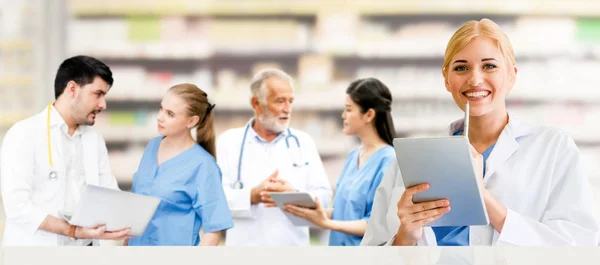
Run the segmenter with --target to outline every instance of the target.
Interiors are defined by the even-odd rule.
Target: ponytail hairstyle
[[[392,96],[388,88],[380,80],[373,78],[367,78],[365,79],[359,79],[351,83],[347,89],[346,92],[350,97],[361,109],[361,113],[366,113],[369,109],[373,109],[375,113],[374,125],[379,136],[383,140],[389,145],[393,145],[393,140],[395,137],[395,129],[391,113]]]
[[[195,125],[196,129],[196,141],[201,146],[216,159],[216,139],[214,127],[214,116],[212,110],[215,105],[209,103],[207,93],[202,90],[195,85],[185,83],[176,85],[170,88],[169,92],[183,99],[188,104],[188,114],[191,116],[198,116],[200,121]]]

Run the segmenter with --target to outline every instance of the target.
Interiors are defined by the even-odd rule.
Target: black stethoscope
[[[52,151],[51,146],[51,140],[50,121],[51,107],[53,103],[54,102],[52,102],[48,104],[47,111],[47,140],[47,146],[50,169],[50,171],[48,177],[50,180],[54,181],[58,179],[58,174],[53,165]]]
[[[237,172],[237,179],[232,185],[232,189],[243,189],[244,186],[241,180],[241,170],[243,154],[248,131],[250,127],[251,123],[246,126],[244,133],[241,145],[240,155],[239,156]],[[290,129],[288,128],[288,134],[285,138],[286,146],[289,151],[290,147],[290,138],[295,142],[298,148],[298,152],[300,153],[300,157],[303,158],[303,156],[298,138],[292,134]],[[292,162],[294,167],[301,167],[306,166],[310,163],[307,160],[304,164]]]

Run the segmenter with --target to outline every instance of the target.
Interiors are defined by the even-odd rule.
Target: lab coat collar
[[[246,125],[246,127],[250,127],[248,129],[247,141],[250,140],[255,140],[262,143],[268,143],[265,139],[258,135],[254,129],[253,130],[253,125],[255,121],[255,118],[252,118]],[[277,136],[271,143],[274,144],[278,142],[280,140],[288,136],[288,129],[286,129]]]
[[[491,175],[497,171],[512,154],[514,154],[519,147],[518,139],[522,137],[533,133],[533,127],[529,125],[523,124],[509,114],[509,121],[501,133],[490,155],[485,163],[486,163],[486,170],[484,178],[484,182],[487,182]],[[457,131],[464,127],[464,118],[451,123],[449,130],[449,134],[452,135]]]
[[[51,128],[58,127],[62,128],[64,126],[67,130],[68,132],[68,126],[63,118],[57,110],[53,104],[50,109],[50,126]],[[87,125],[79,125],[73,135],[79,135],[84,133],[86,129]],[[47,106],[43,111],[43,117],[47,117]]]

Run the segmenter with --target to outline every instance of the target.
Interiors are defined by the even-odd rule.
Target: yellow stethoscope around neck
[[[47,109],[47,121],[46,125],[47,133],[47,146],[50,169],[50,171],[48,177],[51,180],[57,180],[58,178],[58,174],[56,170],[54,169],[53,162],[51,144],[51,133],[50,128],[51,108],[53,102],[52,102],[48,104]]]

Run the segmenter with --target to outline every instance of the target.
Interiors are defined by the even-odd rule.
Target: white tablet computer
[[[430,183],[429,190],[416,194],[413,198],[414,203],[442,199],[449,199],[451,210],[439,219],[425,226],[458,226],[485,225],[489,224],[489,220],[482,195],[479,190],[474,170],[472,164],[472,157],[467,137],[461,136],[450,136],[448,137],[426,138],[397,138],[393,140],[394,147],[399,167],[405,187],[411,187],[423,183]]]
[[[282,208],[285,204],[292,204],[297,206],[304,207],[312,209],[316,209],[316,205],[313,199],[309,193],[303,192],[270,192],[269,194],[277,206],[295,226],[314,226],[311,222],[284,211]]]
[[[137,236],[141,236],[144,232],[149,222],[153,216],[160,202],[158,198],[116,190],[90,185],[86,185],[82,191],[79,203],[72,217],[69,221],[72,225],[91,228],[101,224],[106,225],[108,231],[115,231],[130,227],[131,231],[128,235]]]

